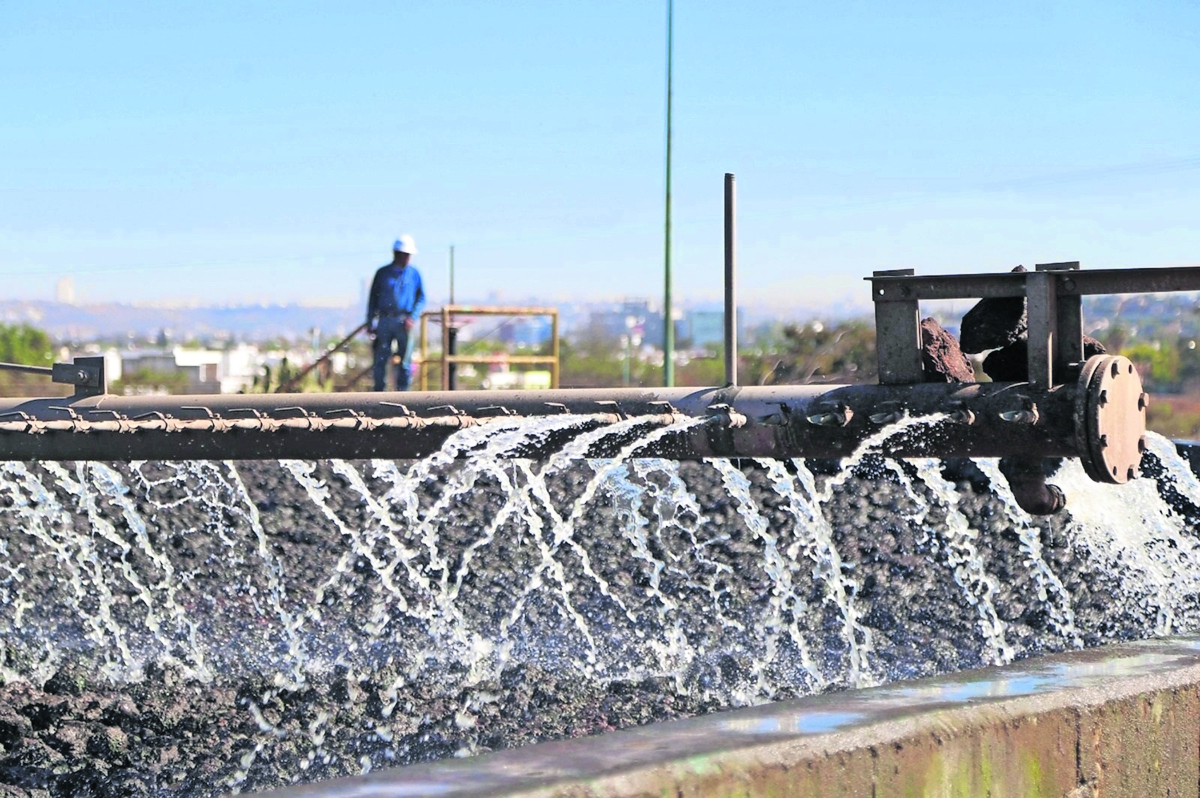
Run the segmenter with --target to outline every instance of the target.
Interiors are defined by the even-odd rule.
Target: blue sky
[[[459,297],[599,298],[661,295],[664,137],[665,3],[636,1],[313,3],[29,3],[9,0],[0,7],[0,269],[10,298],[50,298],[57,277],[72,275],[84,300],[353,301],[400,231],[415,235],[431,297],[445,297],[447,246],[456,244]],[[741,293],[746,300],[803,308],[867,296],[860,279],[874,269],[912,267],[923,273],[1008,269],[1018,263],[1079,259],[1088,267],[1200,264],[1200,5],[1182,2],[837,3],[677,1],[675,9],[675,293],[684,300],[715,298],[720,292],[722,174],[738,174]]]

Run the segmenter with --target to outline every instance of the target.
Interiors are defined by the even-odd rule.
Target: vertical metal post
[[[671,247],[671,161],[672,139],[672,62],[673,40],[673,0],[668,0],[667,41],[667,76],[665,214],[664,237],[664,328],[663,351],[664,363],[663,370],[665,387],[673,387],[675,382],[674,365],[675,341],[672,298]]]
[[[422,392],[428,390],[428,313],[423,312],[420,318],[420,384]]]
[[[1056,278],[1051,272],[1028,272],[1025,277],[1028,321],[1028,379],[1031,384],[1048,388],[1054,385],[1056,353],[1058,348]]]
[[[457,355],[457,329],[452,320],[449,328],[443,328],[446,337],[445,346],[450,356]],[[454,292],[454,246],[451,244],[449,256],[449,303],[452,307],[455,303]],[[448,390],[457,390],[457,363],[449,363],[446,383]]]
[[[552,388],[556,389],[559,388],[560,374],[559,349],[559,319],[557,310],[554,310],[551,315],[552,323],[552,351],[553,361],[551,365],[552,371]]]
[[[450,313],[448,305],[444,305],[441,310],[443,339],[441,363],[441,378],[443,390],[449,390],[449,357],[448,336],[447,332],[450,324]]]
[[[738,382],[737,367],[738,363],[737,332],[736,273],[736,193],[735,174],[726,173],[724,184],[724,329],[725,355],[725,382],[727,386],[736,386]]]
[[[457,355],[457,328],[451,321],[451,325],[446,331],[447,338],[446,345],[447,352],[451,356]],[[457,390],[457,363],[449,361],[447,373],[447,390]]]
[[[1076,281],[1069,275],[1062,272],[1079,271],[1080,263],[1076,261],[1036,265],[1036,272],[1057,272],[1056,287],[1057,338],[1053,360],[1055,379],[1061,382],[1070,364],[1083,362],[1083,325],[1081,299]]]
[[[903,285],[899,289],[883,288],[879,283],[871,282],[875,309],[879,379],[881,384],[915,384],[923,382],[922,346],[919,319],[919,300],[906,298],[911,290]],[[874,276],[913,276],[915,271],[911,269],[874,271]],[[890,297],[891,291],[898,291],[899,298]]]
[[[631,380],[631,332],[627,332],[620,337],[620,341],[623,345],[622,358],[622,387],[629,387]]]

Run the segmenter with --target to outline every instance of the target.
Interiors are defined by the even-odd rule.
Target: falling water
[[[942,419],[903,419],[841,463],[714,460],[687,464],[638,456],[644,446],[701,420],[661,427],[639,418],[592,430],[583,417],[565,415],[535,420],[508,419],[458,432],[438,454],[423,461],[0,463],[0,676],[39,686],[72,672],[96,689],[140,689],[146,706],[185,699],[197,720],[220,728],[218,751],[160,788],[198,795],[257,788],[609,729],[674,716],[1011,660],[1039,652],[1192,629],[1200,625],[1200,548],[1191,530],[1200,511],[1200,484],[1167,440],[1151,435],[1146,478],[1119,487],[1094,485],[1072,460],[1053,479],[1068,495],[1068,513],[1052,518],[1032,518],[1018,507],[995,462],[886,461],[875,453],[888,436]],[[568,432],[574,439],[544,463],[503,457]],[[618,453],[603,461],[583,457],[603,442]]]

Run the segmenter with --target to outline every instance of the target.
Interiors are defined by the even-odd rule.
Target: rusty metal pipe
[[[1033,515],[1047,515],[1057,513],[1065,507],[1066,499],[1060,488],[1046,483],[1047,478],[1042,459],[1025,457],[1001,458],[999,465],[1000,470],[1007,480],[1018,505],[1027,512]]]
[[[580,431],[624,417],[644,416],[662,423],[684,416],[709,418],[707,423],[664,436],[638,454],[683,459],[710,457],[847,457],[869,438],[881,454],[894,457],[1077,456],[1097,447],[1077,418],[1084,403],[1075,384],[1043,388],[1020,382],[964,385],[763,386],[696,389],[657,389],[123,397],[110,395],[48,399],[0,399],[0,460],[260,459],[271,458],[421,458],[437,451],[451,434],[466,425],[492,423],[497,417],[578,414]],[[885,428],[901,418],[928,417],[929,421],[886,434]],[[570,438],[558,433],[546,446],[561,446]],[[596,457],[611,454],[601,448],[588,453]],[[521,457],[546,453],[521,451]]]

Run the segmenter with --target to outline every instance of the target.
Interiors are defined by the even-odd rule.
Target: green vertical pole
[[[675,382],[674,358],[675,340],[672,306],[671,233],[671,186],[672,124],[672,61],[673,39],[673,0],[668,0],[667,51],[666,149],[664,252],[665,281],[664,286],[664,341],[663,346],[664,364],[663,369],[664,383],[665,387],[673,387]]]

